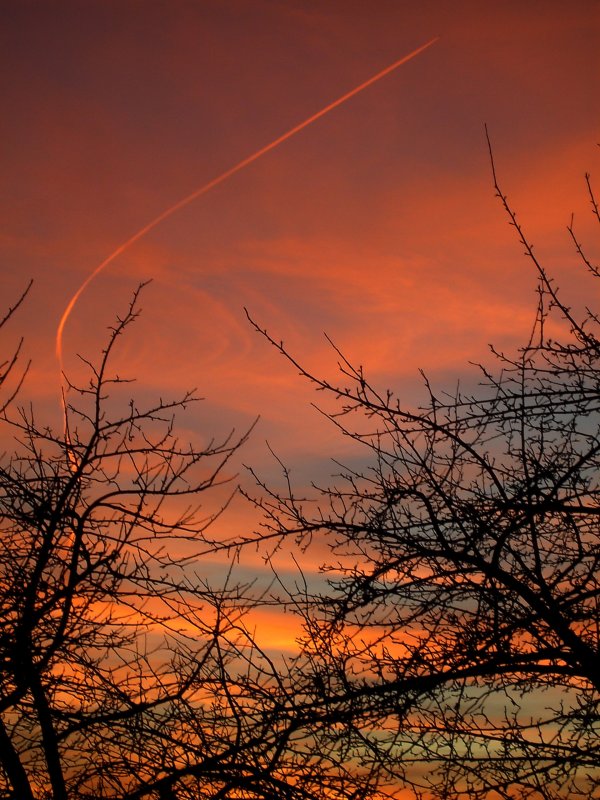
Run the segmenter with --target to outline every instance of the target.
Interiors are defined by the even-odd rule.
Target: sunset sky
[[[200,438],[247,426],[260,414],[261,420],[239,461],[270,471],[266,439],[301,482],[334,471],[327,459],[346,447],[310,406],[315,394],[246,322],[243,307],[315,373],[333,376],[336,360],[323,335],[327,333],[353,362],[363,364],[376,385],[393,388],[410,402],[418,397],[418,367],[422,367],[437,385],[453,385],[460,374],[470,378],[466,362],[485,359],[489,342],[508,348],[521,344],[533,320],[535,278],[494,195],[483,124],[488,124],[501,182],[536,248],[575,304],[598,292],[582,276],[565,231],[572,211],[584,241],[592,226],[583,178],[587,170],[600,187],[600,3],[596,0],[463,1],[421,0],[268,0],[79,0],[4,0],[0,5],[2,187],[1,286],[5,307],[33,277],[32,295],[10,327],[9,343],[23,332],[32,367],[22,394],[43,419],[60,426],[59,381],[54,351],[55,330],[67,303],[86,277],[117,247],[164,210],[434,36],[438,43],[165,221],[106,268],[88,287],[65,325],[65,368],[73,379],[84,374],[75,354],[93,357],[106,339],[106,329],[141,280],[153,279],[143,298],[144,315],[119,351],[123,371],[136,378],[138,395],[176,395],[194,385],[206,400],[183,421]],[[240,503],[225,525],[243,528],[246,512]]]

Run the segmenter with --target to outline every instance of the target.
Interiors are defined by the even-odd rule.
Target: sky
[[[119,369],[136,379],[137,396],[176,395],[193,386],[206,399],[181,422],[185,433],[204,439],[260,421],[236,463],[242,483],[251,484],[243,463],[269,476],[274,466],[266,442],[290,468],[298,486],[336,471],[329,458],[343,456],[347,445],[310,405],[320,398],[249,325],[243,308],[315,374],[334,377],[337,362],[324,333],[379,386],[392,388],[409,403],[418,400],[420,367],[439,387],[474,378],[468,361],[489,361],[488,343],[510,350],[525,341],[535,310],[535,277],[495,196],[483,124],[488,125],[500,181],[536,249],[573,304],[588,302],[597,289],[584,278],[565,231],[573,211],[576,228],[594,253],[584,173],[599,177],[600,2],[594,0],[469,1],[405,0],[194,0],[0,0],[1,296],[9,305],[32,277],[33,291],[6,334],[6,348],[23,333],[31,368],[20,400],[34,403],[38,417],[60,427],[60,381],[54,350],[55,331],[69,299],[106,256],[163,211],[431,38],[440,37],[431,47],[166,220],[117,258],[91,282],[75,306],[64,330],[65,369],[72,380],[84,379],[79,354],[93,359],[105,342],[107,329],[140,281],[152,279],[143,296],[143,315],[118,351]],[[232,533],[253,525],[248,507],[239,501],[221,522]]]

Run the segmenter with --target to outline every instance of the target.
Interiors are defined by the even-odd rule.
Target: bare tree
[[[111,373],[111,356],[137,314],[138,292],[126,313],[115,325],[98,365],[85,360],[90,376],[88,385],[66,392],[65,432],[57,433],[38,425],[30,409],[5,408],[1,422],[18,442],[16,451],[2,460],[0,472],[0,796],[24,800],[92,798],[174,800],[220,798],[293,799],[367,797],[373,770],[353,771],[333,739],[320,736],[321,712],[304,691],[296,662],[275,659],[255,641],[244,615],[262,600],[228,576],[210,581],[206,528],[220,513],[203,511],[198,502],[228,480],[229,462],[246,437],[234,435],[199,447],[178,439],[173,415],[197,400],[192,392],[174,402],[162,401],[144,407],[122,398],[127,382]]]
[[[439,394],[425,378],[426,402],[419,408],[407,408],[390,392],[381,392],[338,351],[341,380],[336,384],[309,373],[278,341],[256,326],[304,378],[337,401],[337,412],[327,414],[340,431],[362,448],[364,469],[343,467],[338,479],[309,502],[296,495],[286,470],[287,491],[275,491],[260,481],[265,524],[261,536],[288,537],[307,549],[314,537],[326,537],[333,556],[323,568],[328,579],[328,591],[287,589],[286,601],[305,617],[305,679],[312,675],[316,703],[320,694],[341,746],[360,751],[363,764],[379,764],[381,778],[390,787],[411,786],[416,796],[427,798],[600,798],[600,319],[594,311],[572,312],[537,256],[499,186],[492,157],[496,193],[538,276],[538,308],[531,339],[514,357],[497,352],[495,368],[482,368],[482,381],[474,394]],[[592,281],[600,274],[577,239],[572,222],[567,231]],[[565,334],[559,342],[547,336],[550,317]],[[595,220],[600,218],[589,178],[585,178]]]
[[[11,356],[0,362],[0,390],[4,389],[4,384],[14,377],[17,370],[17,363],[21,354],[23,339],[21,338]],[[16,378],[9,392],[0,398],[0,416],[4,413],[8,407],[15,398],[21,386],[30,365],[26,365]],[[15,304],[11,306],[0,321],[0,331],[2,331],[25,299],[31,288],[31,280]]]
[[[0,463],[0,794],[26,800],[234,800],[354,800],[395,796],[409,786],[423,798],[578,798],[600,796],[599,712],[599,597],[600,321],[591,309],[579,316],[568,307],[520,228],[494,175],[496,190],[539,276],[537,317],[531,339],[514,358],[497,352],[498,368],[483,370],[481,388],[473,395],[438,395],[427,381],[423,408],[406,408],[389,392],[382,393],[340,353],[340,385],[311,376],[276,341],[269,339],[302,374],[340,403],[331,421],[363,449],[371,464],[363,470],[345,468],[337,484],[322,489],[318,508],[295,495],[287,472],[287,491],[264,490],[260,503],[266,516],[259,543],[287,539],[308,549],[313,536],[327,536],[332,556],[325,569],[329,590],[318,592],[308,581],[281,587],[281,598],[305,623],[297,656],[284,658],[260,648],[246,615],[268,599],[227,573],[209,581],[210,555],[231,547],[206,531],[222,511],[204,511],[198,504],[228,481],[231,460],[246,435],[198,446],[179,440],[174,417],[197,399],[194,394],[144,407],[124,397],[127,382],[111,373],[111,359],[121,337],[136,318],[138,295],[114,327],[98,364],[86,360],[90,383],[66,393],[65,428],[60,434],[38,424],[32,411],[16,407],[15,357],[8,358],[0,374],[5,399],[0,421],[18,444]],[[593,280],[600,275],[569,226],[573,244]],[[548,318],[556,316],[566,333],[560,342],[546,336]],[[235,545],[257,540],[242,533]],[[600,219],[588,178],[593,214]]]

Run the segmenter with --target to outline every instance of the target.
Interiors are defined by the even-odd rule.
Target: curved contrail
[[[437,36],[390,65],[291,129],[194,191],[168,208],[134,234],[119,246],[92,271],[69,301],[59,321],[56,336],[56,354],[62,379],[64,370],[63,353],[63,336],[65,325],[79,298],[94,278],[107,266],[128,248],[162,222],[192,202],[252,163],[340,105],[418,55],[439,40]]]

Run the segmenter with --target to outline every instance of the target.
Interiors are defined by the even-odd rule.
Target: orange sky
[[[243,306],[312,369],[331,374],[336,364],[322,333],[327,332],[352,361],[363,363],[377,384],[393,387],[409,400],[418,396],[417,367],[423,367],[436,383],[453,383],[468,360],[484,359],[488,342],[508,347],[522,341],[533,319],[535,280],[494,197],[483,129],[488,123],[502,184],[536,246],[575,301],[590,297],[563,230],[574,210],[584,239],[588,224],[583,172],[599,175],[600,3],[595,0],[536,0],[502,3],[384,0],[270,0],[81,0],[77,2],[4,0],[0,12],[2,187],[2,297],[12,300],[30,277],[35,280],[32,296],[11,327],[11,336],[23,331],[33,366],[21,399],[33,399],[42,417],[59,424],[58,380],[53,349],[55,329],[67,302],[90,272],[114,249],[163,210],[432,37],[442,38],[432,47],[162,224],[108,267],[83,294],[65,328],[66,366],[74,377],[81,373],[74,354],[95,355],[116,312],[124,308],[137,281],[153,278],[144,296],[144,315],[121,349],[122,362],[142,393],[176,394],[193,385],[208,399],[184,422],[201,437],[246,425],[260,413],[261,421],[241,460],[269,471],[266,438],[301,481],[330,473],[327,458],[345,447],[309,407],[312,392],[246,323]],[[231,530],[246,526],[247,511],[239,504],[224,523]]]

